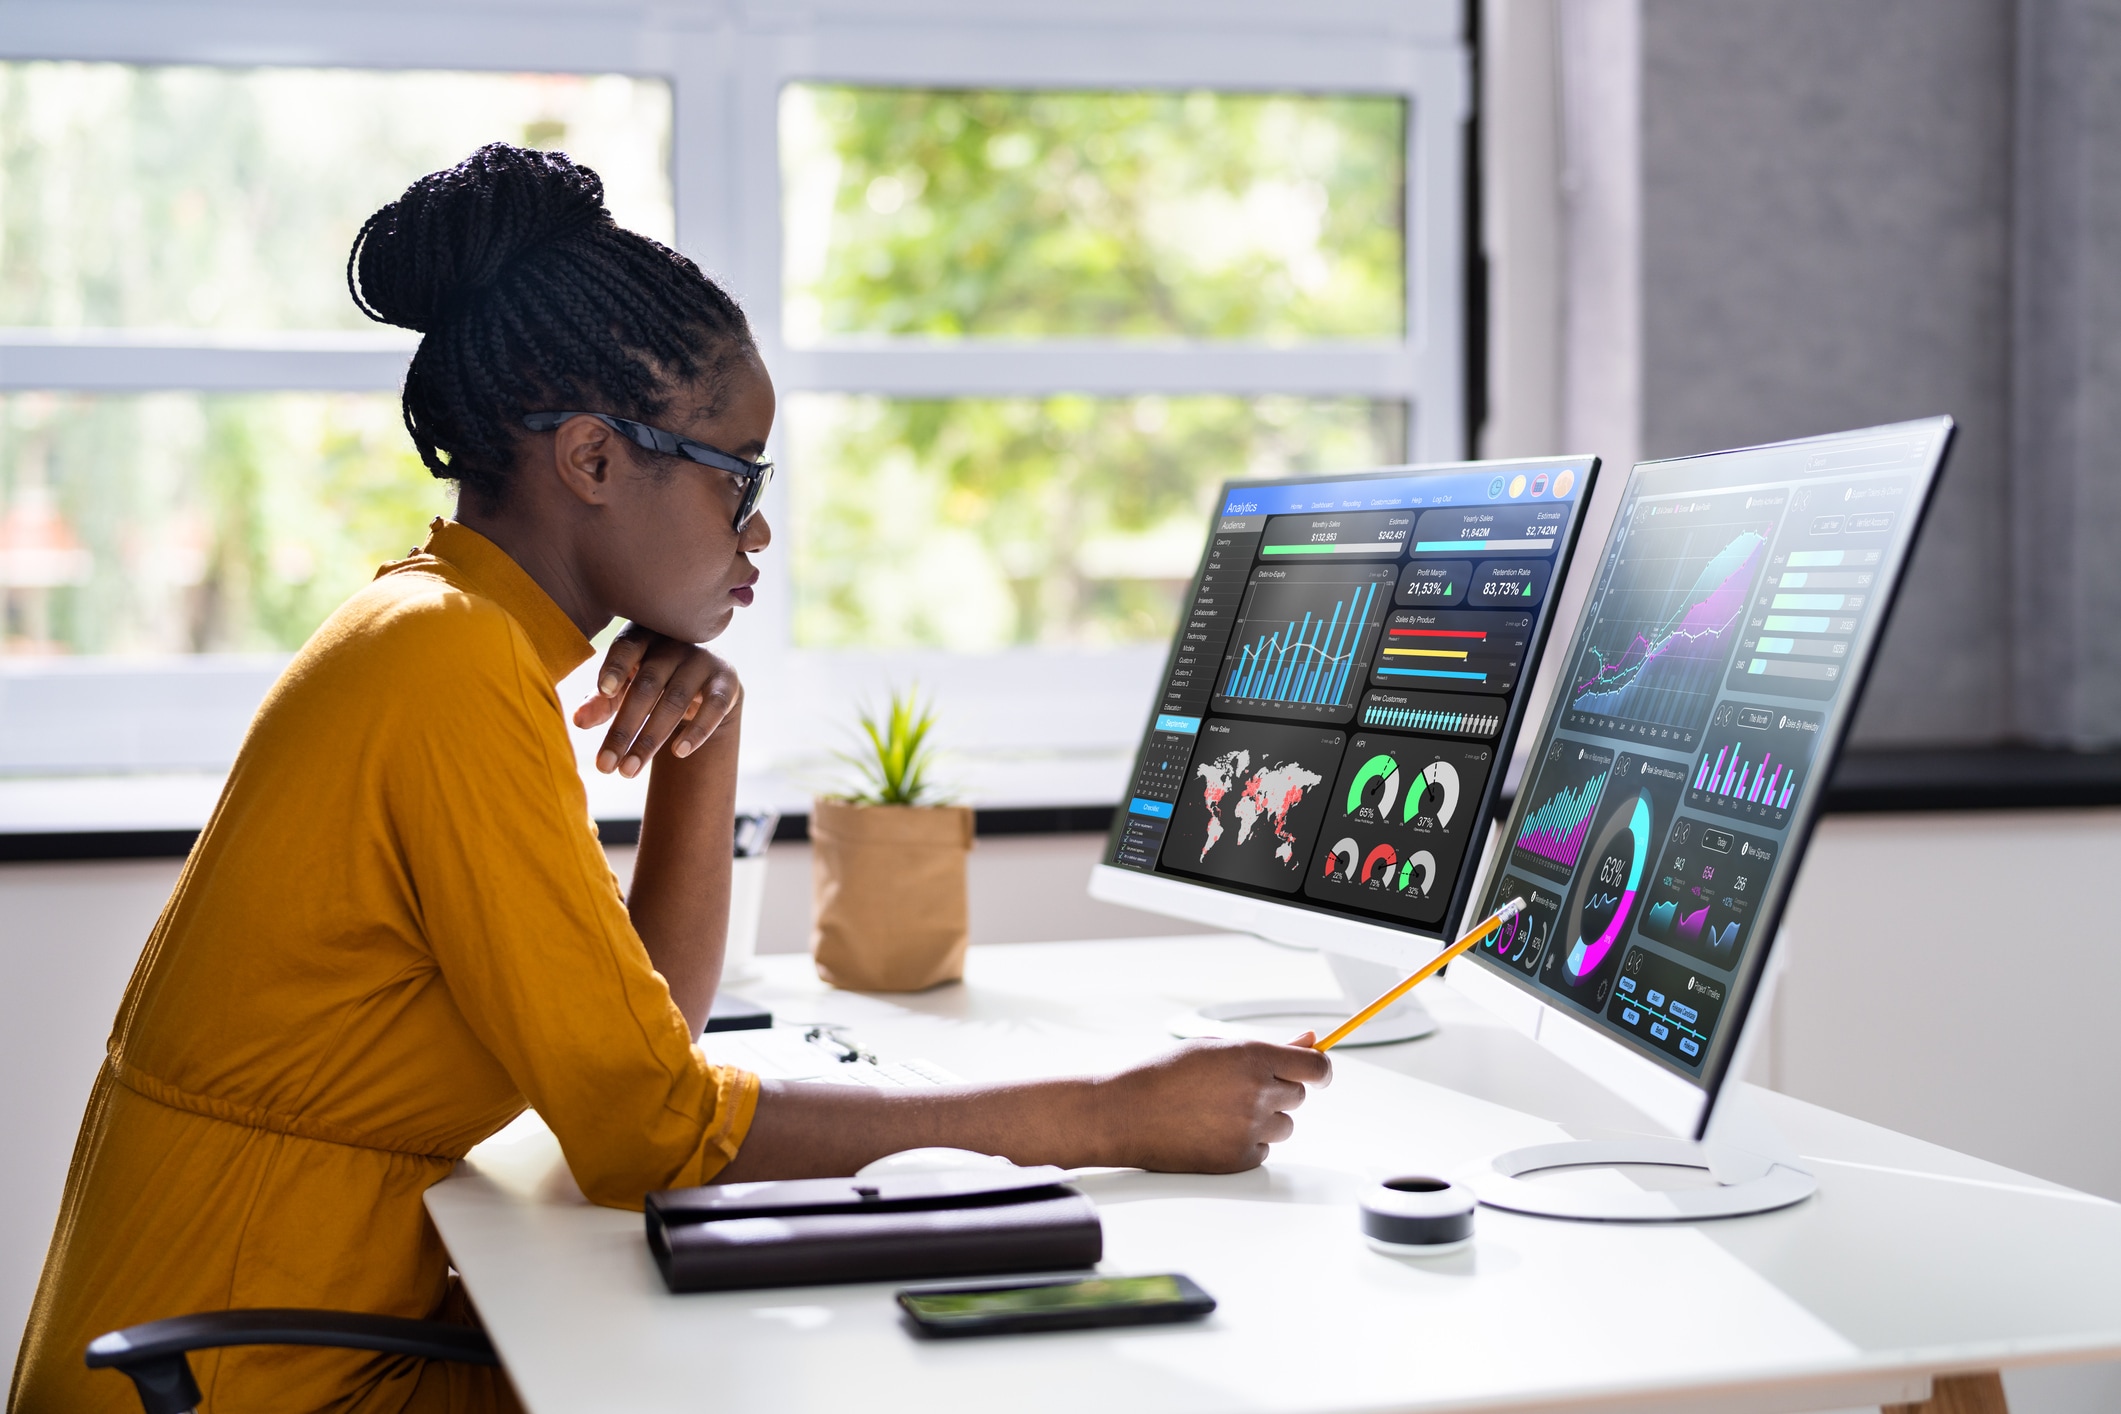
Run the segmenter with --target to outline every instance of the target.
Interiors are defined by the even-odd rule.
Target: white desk
[[[1201,1325],[920,1343],[900,1328],[889,1284],[674,1296],[663,1289],[634,1214],[585,1206],[534,1120],[510,1127],[428,1194],[428,1208],[532,1414],[772,1409],[790,1414],[993,1409],[1039,1414],[1575,1408],[1747,1411],[1816,1410],[1924,1399],[1932,1374],[2121,1355],[2121,1207],[1769,1093],[1760,1097],[1821,1178],[1818,1196],[1782,1213],[1683,1228],[1569,1224],[1482,1209],[1472,1251],[1419,1264],[1375,1255],[1359,1241],[1352,1198],[1363,1183],[1392,1173],[1447,1171],[1496,1150],[1631,1126],[1627,1108],[1524,1040],[1433,988],[1444,1031],[1422,1042],[1336,1053],[1337,1080],[1300,1111],[1296,1135],[1259,1171],[1224,1178],[1120,1173],[1085,1180],[1105,1222],[1107,1272],[1184,1270],[1221,1302]],[[882,1055],[933,1060],[978,1081],[1114,1067],[1171,1044],[1162,1023],[1177,1010],[1210,1001],[1331,989],[1319,959],[1238,938],[975,947],[964,986],[893,999],[834,992],[814,980],[806,958],[766,958],[767,982],[739,989],[790,1021],[835,1021]]]

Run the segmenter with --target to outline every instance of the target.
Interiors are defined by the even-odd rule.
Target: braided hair
[[[756,353],[748,323],[735,301],[689,259],[647,237],[617,226],[605,206],[599,175],[565,156],[493,142],[454,167],[423,176],[367,220],[353,242],[346,274],[353,301],[369,318],[422,333],[401,392],[403,421],[426,467],[490,507],[503,501],[523,415],[569,407],[653,422],[665,411],[676,387],[704,379],[711,416],[725,395],[728,372]]]

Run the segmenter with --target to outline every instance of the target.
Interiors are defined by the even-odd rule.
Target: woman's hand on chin
[[[637,624],[628,624],[611,645],[599,674],[598,693],[575,710],[574,723],[583,728],[612,723],[595,761],[599,771],[632,778],[666,745],[679,759],[695,752],[740,707],[743,689],[733,666],[705,648],[663,636]]]

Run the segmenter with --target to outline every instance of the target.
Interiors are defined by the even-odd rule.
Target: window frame
[[[782,395],[817,392],[939,397],[1017,394],[1280,394],[1385,398],[1407,403],[1411,461],[1465,456],[1465,139],[1474,94],[1460,0],[1322,0],[1297,12],[1275,0],[1082,0],[1061,13],[1026,0],[829,0],[797,9],[749,0],[658,8],[597,0],[515,7],[484,0],[445,0],[388,14],[338,0],[263,5],[242,0],[10,0],[0,58],[181,64],[620,73],[667,81],[673,94],[672,183],[677,242],[744,302]],[[780,91],[788,82],[1065,89],[1140,88],[1371,94],[1403,98],[1407,108],[1405,337],[1277,346],[1179,341],[842,339],[791,349],[781,339]],[[758,697],[775,705],[747,725],[747,768],[814,758],[837,739],[847,701],[914,678],[940,699],[960,750],[1097,758],[1131,750],[1165,645],[1079,653],[1023,648],[990,655],[843,652],[794,647],[791,595],[770,595],[723,640]],[[395,391],[415,338],[395,330],[228,335],[147,330],[0,330],[0,391]],[[768,492],[768,520],[785,527],[789,502],[785,477]],[[1023,692],[1033,673],[1077,684],[1066,696]],[[792,477],[801,474],[778,430],[774,452]],[[1084,798],[1116,789],[1101,767]]]

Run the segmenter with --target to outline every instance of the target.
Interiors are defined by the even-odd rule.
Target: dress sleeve
[[[706,1183],[734,1158],[751,1122],[760,1089],[755,1075],[706,1062],[631,922],[593,828],[557,694],[514,623],[495,610],[438,638],[421,670],[438,691],[415,694],[423,719],[397,739],[416,743],[414,760],[392,763],[391,820],[431,953],[459,1011],[557,1136],[578,1185],[593,1202],[638,1209],[648,1191]]]

